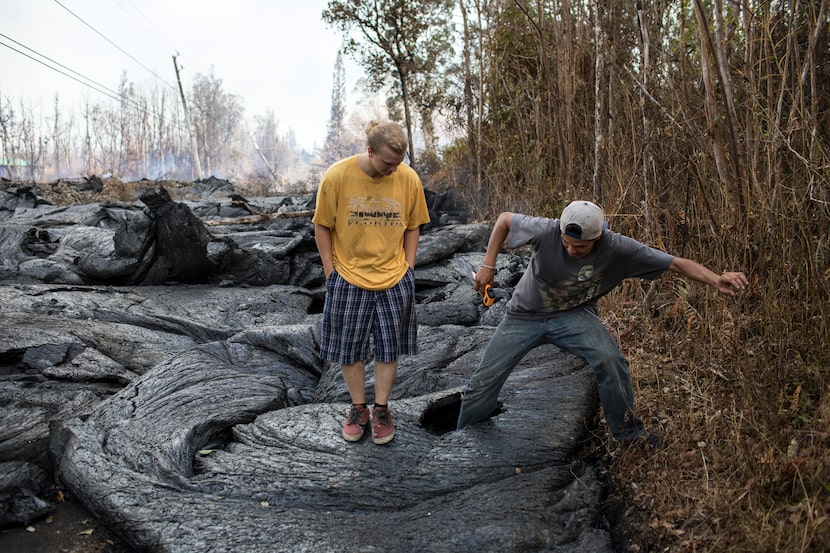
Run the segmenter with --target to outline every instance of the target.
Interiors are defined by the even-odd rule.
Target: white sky
[[[109,98],[4,46],[9,45],[38,58],[13,40],[112,90],[117,90],[122,72],[126,71],[129,82],[148,87],[160,78],[176,86],[172,56],[177,54],[184,88],[189,91],[195,74],[212,75],[222,80],[223,91],[240,96],[248,118],[273,110],[281,135],[293,129],[299,146],[308,150],[323,143],[330,113],[333,71],[342,38],[339,32],[326,26],[319,17],[327,5],[327,0],[65,0],[0,0],[0,35],[0,68],[0,96],[51,109],[56,92],[63,110],[78,109],[85,94],[95,102]],[[363,74],[356,64],[344,56],[347,83],[354,83]],[[356,102],[347,86],[347,103],[352,105]]]

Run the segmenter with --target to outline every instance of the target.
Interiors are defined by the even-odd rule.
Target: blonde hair
[[[367,136],[367,145],[374,151],[378,151],[384,146],[386,146],[397,154],[404,154],[407,149],[407,138],[401,126],[393,122],[385,122],[371,121],[366,127],[365,131]]]

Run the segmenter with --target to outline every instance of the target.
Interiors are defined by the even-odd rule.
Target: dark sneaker
[[[352,405],[347,415],[342,431],[342,435],[345,440],[354,442],[359,440],[363,437],[365,426],[369,423],[370,411],[368,407],[364,405]]]
[[[372,414],[372,436],[375,444],[385,444],[392,440],[395,435],[395,431],[393,419],[388,407],[374,407]]]

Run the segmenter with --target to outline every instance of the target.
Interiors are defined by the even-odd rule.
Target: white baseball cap
[[[602,209],[597,205],[588,201],[581,200],[570,203],[562,212],[560,219],[560,228],[562,233],[573,238],[583,240],[593,240],[599,237],[607,226]]]

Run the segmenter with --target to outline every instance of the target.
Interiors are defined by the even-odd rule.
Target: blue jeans
[[[468,384],[462,402],[457,429],[484,420],[496,409],[498,395],[509,375],[527,353],[537,346],[548,343],[585,360],[594,371],[600,399],[607,422],[615,439],[620,440],[630,440],[647,433],[640,418],[635,415],[631,380],[628,362],[599,318],[590,309],[575,309],[544,320],[531,321],[505,318],[497,328],[485,351],[478,368]]]

